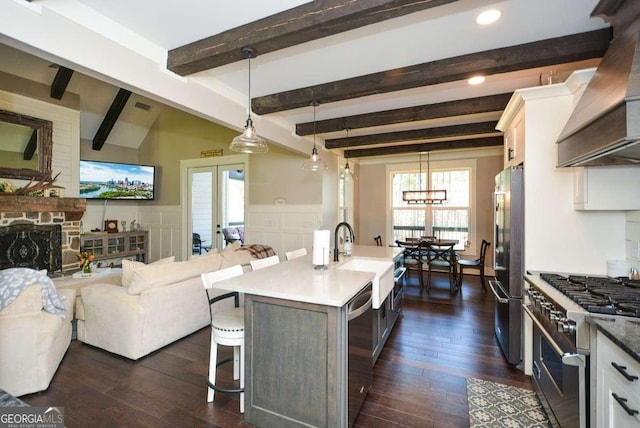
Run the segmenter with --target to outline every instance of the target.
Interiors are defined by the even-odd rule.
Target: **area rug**
[[[470,424],[470,428],[493,428],[500,427],[515,428],[550,427],[549,421],[537,397],[535,392],[494,382],[471,378],[467,378],[467,386]]]

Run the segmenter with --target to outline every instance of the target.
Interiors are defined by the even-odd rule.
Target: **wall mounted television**
[[[80,184],[79,197],[89,199],[114,200],[152,200],[156,197],[154,191],[155,179],[155,167],[147,165],[118,163],[98,161],[80,160]]]

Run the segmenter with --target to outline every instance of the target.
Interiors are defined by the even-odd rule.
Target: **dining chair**
[[[403,252],[403,265],[407,268],[407,276],[411,270],[418,272],[420,287],[421,291],[424,287],[424,279],[423,277],[424,269],[427,263],[427,245],[425,242],[417,241],[404,241],[396,240],[396,245],[404,249]]]
[[[382,245],[382,240],[381,235],[378,235],[374,237],[375,243],[376,241],[376,246],[381,247]]]
[[[192,233],[192,254],[202,254],[202,242],[200,234],[196,233]]]
[[[287,261],[290,260],[307,255],[307,251],[306,248],[301,248],[294,250],[286,252],[285,253],[285,257]]]
[[[250,262],[253,271],[254,271],[268,267],[276,264],[279,263],[279,259],[278,255],[268,257],[259,259],[252,259]]]
[[[210,297],[209,290],[213,288],[214,284],[223,280],[243,275],[242,265],[235,265],[230,267],[211,272],[200,274],[210,306],[211,326],[211,337],[209,371],[207,382],[208,387],[207,402],[213,402],[215,392],[240,393],[240,412],[244,414],[244,359],[245,349],[244,308],[240,307],[240,301],[238,292],[232,292]],[[233,360],[234,381],[239,379],[240,383],[239,388],[225,388],[215,384],[217,367]],[[217,362],[217,353],[218,345],[233,346],[233,357]],[[234,297],[234,308],[218,311],[214,310],[214,303]]]
[[[491,244],[487,241],[483,239],[481,244],[480,253],[480,257],[474,260],[459,259],[458,262],[460,272],[459,273],[459,281],[460,289],[462,288],[463,278],[463,272],[464,268],[470,269],[471,268],[479,270],[483,292],[487,292],[485,274],[484,270],[486,253],[488,248]]]
[[[427,291],[429,291],[432,281],[432,271],[443,271],[448,273],[450,285],[450,290],[451,294],[456,294],[458,290],[457,259],[454,249],[455,243],[448,244],[425,242],[427,249],[426,253],[427,257],[428,273],[428,278]]]

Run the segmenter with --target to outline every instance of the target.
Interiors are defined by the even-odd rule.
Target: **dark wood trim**
[[[129,99],[131,92],[121,88],[116,95],[93,140],[93,150],[100,150],[104,144],[124,107]]]
[[[354,129],[432,119],[455,116],[460,116],[473,114],[503,111],[511,97],[512,93],[506,93],[481,97],[451,101],[440,103],[409,107],[323,120],[316,122],[316,133],[322,133],[342,131],[346,129]],[[313,122],[296,124],[296,134],[301,136],[314,134]]]
[[[82,198],[37,197],[25,196],[17,196],[0,193],[0,211],[9,213],[32,212],[65,212],[65,221],[79,221],[86,210],[86,199]]]
[[[62,66],[59,66],[58,70],[54,79],[51,86],[50,93],[51,98],[61,100],[65,92],[71,78],[74,72],[75,71]]]
[[[52,149],[52,131],[53,125],[51,121],[37,118],[9,111],[0,110],[0,122],[7,122],[25,126],[32,128],[37,134],[38,160],[38,170],[21,168],[0,167],[0,177],[30,180],[37,180],[51,177]]]
[[[483,122],[421,129],[368,135],[331,139],[325,140],[325,148],[330,149],[347,148],[368,145],[398,143],[419,140],[423,140],[439,138],[453,138],[472,135],[492,133],[490,134],[501,133],[496,129],[497,121],[491,121],[489,122]]]
[[[174,49],[168,52],[167,69],[183,76],[242,60],[241,48],[248,46],[256,49],[259,54],[264,54],[310,41],[408,14],[454,2],[458,0],[327,0],[309,2],[299,6]]]
[[[487,137],[459,140],[435,142],[430,142],[407,145],[395,145],[376,148],[359,149],[351,150],[344,150],[344,158],[356,158],[376,156],[392,155],[440,150],[466,149],[471,148],[478,148],[496,146],[500,146],[504,144],[504,138],[501,136],[495,136],[493,137]]]
[[[463,80],[479,74],[489,75],[603,57],[611,41],[611,30],[606,28],[593,31],[474,53],[371,74],[253,98],[251,103],[253,112],[261,115],[305,107],[309,104],[309,100],[316,100],[321,104],[449,82]]]

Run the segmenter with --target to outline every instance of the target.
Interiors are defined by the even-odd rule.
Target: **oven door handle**
[[[558,356],[560,356],[563,364],[570,366],[585,368],[586,366],[586,359],[585,357],[586,353],[566,353],[557,345],[555,341],[545,328],[535,316],[531,309],[531,304],[526,305],[522,305],[524,310],[538,328],[541,333],[552,347]]]
[[[504,304],[509,303],[509,299],[507,298],[500,297],[497,291],[496,290],[494,285],[497,281],[490,280],[488,283],[491,290],[497,300],[498,303]]]

